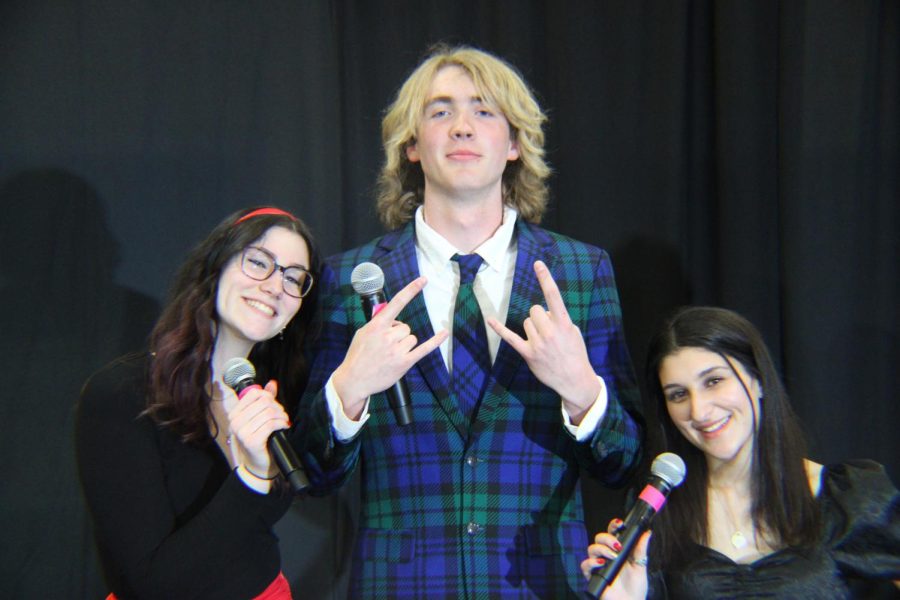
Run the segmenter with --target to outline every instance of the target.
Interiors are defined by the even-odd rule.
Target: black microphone
[[[351,284],[355,292],[359,294],[367,322],[388,303],[383,291],[384,283],[384,273],[378,265],[370,262],[364,262],[356,266],[351,273]],[[409,392],[403,378],[401,378],[389,388],[386,391],[389,403],[394,412],[397,424],[402,426],[409,425],[412,421],[411,402]]]
[[[293,448],[288,441],[283,430],[276,430],[268,438],[267,445],[272,457],[295,493],[300,492],[309,485],[309,481]],[[229,360],[225,365],[225,370],[223,376],[224,383],[234,390],[240,400],[248,389],[262,387],[255,383],[256,372],[254,366],[245,358],[238,357]]]
[[[686,472],[684,461],[677,455],[672,453],[662,453],[655,458],[651,466],[651,474],[646,485],[616,535],[622,547],[617,556],[593,571],[588,587],[588,598],[599,598],[608,585],[612,583],[628,558],[641,535],[647,530],[653,517],[663,506],[669,493],[683,482]]]

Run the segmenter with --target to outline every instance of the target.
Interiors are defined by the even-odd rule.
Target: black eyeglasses
[[[267,279],[277,270],[281,271],[283,291],[288,295],[297,298],[302,298],[308,294],[313,285],[313,278],[307,269],[299,266],[285,267],[277,264],[274,256],[266,249],[254,246],[248,246],[243,252],[241,263],[241,268],[243,273],[254,280],[263,281]]]

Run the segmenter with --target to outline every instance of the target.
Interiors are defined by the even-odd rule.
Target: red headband
[[[264,215],[279,215],[288,217],[294,221],[298,221],[297,217],[286,211],[273,207],[265,207],[250,212],[237,219],[232,225],[232,227],[252,217]]]

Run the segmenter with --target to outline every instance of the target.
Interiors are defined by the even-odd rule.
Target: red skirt
[[[291,590],[288,582],[282,572],[279,572],[278,576],[270,583],[268,587],[252,600],[292,600]],[[118,600],[114,593],[110,593],[105,600]]]

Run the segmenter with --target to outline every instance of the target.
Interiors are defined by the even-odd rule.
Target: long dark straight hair
[[[806,446],[804,437],[768,350],[756,328],[736,312],[714,307],[686,307],[678,310],[666,320],[651,341],[645,372],[647,390],[655,399],[658,421],[661,425],[664,448],[685,458],[688,473],[683,485],[672,492],[667,508],[656,518],[652,548],[654,562],[664,569],[689,561],[697,553],[695,544],[708,545],[708,472],[705,456],[678,431],[669,416],[659,377],[659,369],[664,359],[682,348],[700,348],[722,356],[731,366],[736,360],[758,382],[762,391],[751,465],[751,511],[754,527],[776,545],[803,547],[814,543],[819,529],[819,512],[810,488],[804,462]]]
[[[249,356],[260,381],[275,379],[279,384],[279,397],[291,415],[305,386],[308,373],[308,361],[304,354],[305,341],[314,331],[314,322],[318,301],[318,293],[315,281],[320,273],[321,257],[309,229],[302,221],[288,214],[256,214],[244,220],[240,218],[264,207],[253,207],[231,214],[218,224],[208,236],[191,251],[175,277],[166,305],[150,336],[150,348],[154,355],[149,370],[149,391],[145,413],[161,424],[178,433],[185,442],[209,441],[208,408],[211,399],[207,390],[212,371],[211,360],[219,322],[216,301],[220,276],[228,262],[273,227],[281,227],[299,234],[306,242],[310,261],[309,269],[314,279],[313,289],[304,297],[299,312],[288,324],[280,336],[255,344]]]

